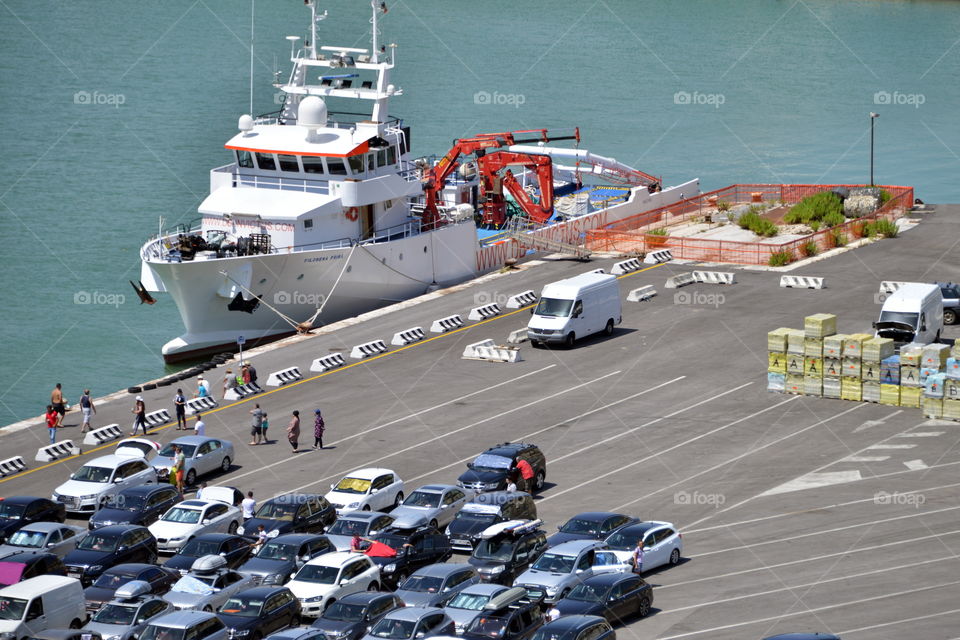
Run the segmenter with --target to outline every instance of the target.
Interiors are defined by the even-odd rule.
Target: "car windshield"
[[[533,569],[558,573],[570,573],[573,569],[575,558],[570,556],[565,556],[547,552],[542,555],[532,566]]]
[[[497,472],[507,470],[511,467],[512,463],[511,459],[501,456],[489,454],[481,454],[472,462],[468,466],[470,469],[478,471],[493,471]]]
[[[413,575],[400,585],[400,589],[407,591],[435,593],[439,591],[443,584],[443,579],[438,577],[418,575]]]
[[[589,535],[597,535],[598,531],[598,522],[576,518],[570,518],[560,529],[561,532],[570,534]]]
[[[220,608],[219,613],[236,616],[253,618],[258,616],[263,605],[264,601],[261,599],[235,597],[227,600],[227,602]]]
[[[185,458],[191,458],[196,450],[196,445],[177,443],[181,448]],[[173,448],[174,443],[170,443],[161,450],[159,454],[162,457],[166,457],[173,458],[175,455]]]
[[[333,621],[354,622],[362,621],[364,617],[366,606],[361,604],[348,604],[341,602],[335,602],[329,606],[323,614],[322,618]]]
[[[605,601],[607,587],[598,587],[582,583],[572,590],[567,596],[567,599],[588,602],[601,602]]]
[[[161,626],[148,625],[142,634],[140,635],[139,640],[184,640],[187,629],[170,628]]]
[[[13,546],[33,548],[38,548],[42,547],[47,537],[45,533],[36,531],[32,531],[21,529],[13,534],[8,540],[6,544]]]
[[[217,555],[220,551],[220,545],[217,541],[201,540],[195,538],[191,540],[179,550],[178,555],[190,557],[200,557],[210,555]]]
[[[919,320],[919,314],[906,312],[881,311],[879,322],[881,323],[890,322],[904,324],[909,326],[912,328],[916,328]]]
[[[365,520],[337,519],[328,531],[328,534],[334,535],[351,536],[356,534],[363,535],[367,533],[370,522]]]
[[[460,592],[446,606],[448,607],[467,610],[480,610],[490,601],[490,596],[483,594],[475,594]]]
[[[376,541],[386,545],[397,551],[404,549],[403,545],[407,543],[407,539],[400,536],[394,535],[380,534],[374,538]]]
[[[506,621],[499,618],[487,617],[479,616],[472,621],[468,626],[466,630],[467,633],[485,636],[495,638],[502,636],[506,626]]]
[[[371,480],[359,478],[345,477],[336,485],[335,490],[339,492],[354,494],[366,494],[371,486]]]
[[[468,526],[473,525],[487,525],[494,524],[498,514],[490,513],[480,513],[460,511],[455,517],[455,520]]]
[[[415,627],[415,621],[403,620],[399,620],[384,618],[371,628],[370,635],[376,637],[391,640],[402,640],[411,636]]]
[[[113,552],[118,542],[119,537],[100,533],[89,533],[81,539],[76,548],[80,550],[103,551]]]
[[[403,506],[430,508],[436,508],[440,505],[441,493],[426,492],[418,490],[410,494],[403,502]]]
[[[569,317],[573,304],[573,300],[565,299],[545,298],[541,298],[536,307],[534,313],[536,315],[552,317]]]
[[[612,549],[623,551],[630,550],[635,548],[639,539],[643,537],[649,529],[643,529],[631,527],[627,529],[619,531],[609,536],[606,540],[607,545]]]
[[[260,507],[255,515],[256,518],[272,520],[276,520],[292,522],[297,511],[299,505],[287,503],[272,503],[268,502]]]
[[[22,619],[27,603],[25,599],[0,597],[0,620],[18,620]]]
[[[108,571],[103,574],[95,581],[93,586],[103,588],[116,590],[120,586],[126,583],[137,579],[137,575],[130,572],[120,572]]]
[[[197,595],[208,595],[213,592],[217,579],[217,575],[193,575],[189,574],[180,578],[172,587],[171,591],[186,593]]]
[[[257,555],[258,558],[262,559],[288,561],[292,559],[296,556],[298,549],[297,545],[270,542],[264,545]]]
[[[489,560],[499,562],[507,562],[512,558],[515,546],[515,540],[504,537],[489,539],[481,539],[474,551],[474,557],[483,560]]]
[[[162,520],[172,522],[194,524],[200,522],[201,510],[183,508],[179,507],[174,507],[165,514],[162,518]]]
[[[125,441],[118,444],[117,449],[128,448],[136,449],[142,452],[145,456],[156,450],[149,444],[144,442],[132,441]]]
[[[92,621],[104,624],[131,625],[135,618],[137,610],[137,606],[131,606],[109,603],[104,606],[93,616]],[[99,586],[99,582],[94,586]]]
[[[321,584],[334,584],[339,572],[339,568],[328,566],[307,564],[303,566],[293,579],[299,581]]]
[[[21,519],[27,505],[6,504],[0,501],[0,518],[7,519]]]
[[[85,465],[72,474],[70,478],[77,481],[96,483],[105,483],[109,482],[113,469],[106,467]]]
[[[144,497],[140,496],[130,496],[120,493],[109,498],[105,506],[111,509],[134,511],[140,511],[144,504]]]

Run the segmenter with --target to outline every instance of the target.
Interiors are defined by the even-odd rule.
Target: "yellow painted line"
[[[244,399],[203,412],[204,416],[238,406],[254,399],[258,400],[266,396],[317,380],[323,377],[371,362],[384,357],[399,353],[411,348],[419,346],[501,319],[510,317],[529,309],[535,305],[527,305],[511,312],[502,314],[431,337],[399,348],[321,373],[315,376],[282,386]],[[55,460],[40,466],[26,470],[20,473],[0,479],[0,484],[58,465],[64,462],[110,448],[114,447],[117,442],[111,442],[83,452],[81,454]],[[618,276],[618,280],[663,266],[667,263],[660,263],[643,269]],[[171,422],[155,428],[151,436],[162,430],[168,429],[177,423]]]

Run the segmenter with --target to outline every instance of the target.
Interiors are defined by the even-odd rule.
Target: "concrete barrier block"
[[[200,412],[208,411],[217,407],[219,403],[211,396],[205,396],[187,400],[185,404],[185,413],[189,415],[194,415]]]
[[[826,282],[824,277],[803,276],[781,275],[780,288],[796,288],[819,289],[826,288]]]
[[[879,292],[881,294],[889,294],[893,293],[901,287],[908,283],[899,281],[883,281],[880,283]]]
[[[148,428],[153,428],[170,421],[170,415],[167,409],[161,409],[145,414],[145,422]]]
[[[342,353],[337,352],[315,359],[312,364],[310,370],[314,372],[323,372],[343,366],[346,363]]]
[[[256,382],[251,382],[244,385],[239,385],[231,389],[228,389],[224,397],[225,400],[231,401],[240,400],[264,391]]]
[[[361,359],[386,352],[388,349],[383,340],[375,340],[370,342],[354,346],[351,351],[350,357],[356,359]]]
[[[282,386],[302,379],[303,377],[298,367],[294,366],[271,373],[268,377],[266,384],[267,386],[276,387]]]
[[[513,344],[519,344],[527,341],[528,337],[527,328],[525,327],[520,329],[513,331],[509,334],[508,343]]]
[[[627,301],[634,302],[638,302],[648,300],[657,295],[657,291],[653,287],[653,285],[647,285],[631,290],[628,294]]]
[[[48,462],[81,454],[81,449],[75,446],[71,440],[64,440],[59,442],[41,447],[38,449],[35,460],[41,462]]]
[[[501,311],[499,304],[495,303],[491,303],[471,309],[468,315],[468,320],[481,321],[499,315]]]
[[[491,339],[485,339],[485,340],[475,343],[467,345],[464,349],[462,356],[462,358],[477,358],[477,348],[485,346],[494,346],[495,342]]]
[[[119,424],[112,424],[87,432],[82,444],[87,445],[99,445],[110,440],[119,439],[122,435],[123,431]]]
[[[436,320],[431,324],[431,332],[436,333],[443,333],[460,328],[464,325],[463,320],[459,314],[455,314],[450,316]]]
[[[669,289],[678,288],[695,283],[696,281],[692,273],[682,273],[668,278],[665,284],[665,288]]]
[[[0,477],[6,477],[20,472],[26,469],[27,466],[22,456],[16,456],[0,461]]]
[[[418,326],[395,333],[391,341],[391,344],[397,346],[404,346],[424,339],[425,333],[423,329]]]
[[[517,309],[534,303],[537,299],[537,294],[532,290],[529,290],[507,297],[506,308],[511,309]]]
[[[731,272],[701,271],[693,271],[692,274],[696,282],[700,283],[715,284],[725,284],[730,285],[735,284],[735,273]]]
[[[642,263],[639,258],[632,258],[614,264],[610,272],[615,275],[621,275],[637,271],[642,268]]]
[[[671,251],[667,249],[656,250],[646,254],[643,260],[644,264],[658,264],[667,262],[673,259]]]

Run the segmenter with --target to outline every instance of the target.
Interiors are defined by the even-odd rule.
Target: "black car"
[[[245,521],[238,533],[254,537],[260,524],[269,535],[274,536],[289,533],[321,533],[337,519],[336,509],[320,494],[285,494],[266,501],[257,510],[253,518]]]
[[[404,606],[402,600],[394,593],[368,592],[358,592],[349,595],[327,607],[323,614],[312,623],[312,628],[323,630],[326,640],[360,640],[365,634],[367,629],[389,612]]]
[[[66,569],[61,559],[54,554],[45,553],[41,554],[22,553],[9,556],[0,561],[0,587],[12,585],[24,580],[43,575],[66,575]]]
[[[136,563],[128,563],[110,567],[97,578],[92,585],[84,590],[87,611],[92,614],[97,611],[105,604],[114,598],[118,588],[132,581],[137,580],[145,582],[151,586],[149,594],[160,595],[167,592],[180,577],[178,572],[148,564]]]
[[[592,576],[578,585],[565,597],[557,601],[553,608],[562,616],[580,614],[602,616],[611,623],[623,623],[632,618],[642,618],[649,614],[653,600],[653,588],[637,575],[626,573],[610,573]]]
[[[538,599],[530,599],[523,587],[517,587],[492,598],[487,604],[465,628],[462,637],[471,640],[489,640],[493,638],[500,640],[527,640],[544,624],[542,605],[542,597]]]
[[[460,510],[446,529],[453,548],[459,551],[472,552],[480,538],[481,533],[492,525],[512,520],[532,520],[537,519],[536,505],[532,497],[524,492],[496,491],[477,495]]]
[[[88,528],[92,530],[118,524],[131,524],[145,526],[152,524],[171,507],[184,499],[175,486],[164,484],[148,484],[124,489],[112,497],[89,518]]]
[[[428,565],[445,561],[453,555],[448,537],[436,529],[426,526],[414,530],[390,528],[371,538],[396,550],[396,557],[379,557],[371,556],[371,560],[381,568],[381,583],[390,588],[394,588],[416,570]]]
[[[252,553],[253,547],[250,540],[238,535],[225,533],[205,533],[191,539],[179,549],[177,553],[166,561],[163,566],[170,569],[179,571],[180,574],[186,574],[197,559],[204,556],[217,555],[224,557],[228,568],[236,569],[246,561]]]
[[[468,562],[477,569],[481,581],[509,585],[532,564],[549,545],[545,533],[540,529],[541,521],[535,520],[521,523],[505,529],[500,534],[479,540]]]
[[[155,564],[157,559],[157,541],[146,527],[134,525],[112,525],[89,532],[78,542],[76,549],[68,553],[64,560],[68,576],[80,579],[84,587],[89,586],[108,568],[124,563],[136,563]]]
[[[284,628],[299,625],[301,608],[299,601],[288,588],[280,586],[259,586],[239,592],[227,600],[216,613],[226,626],[231,638],[247,638],[251,640],[261,640],[264,636]]]
[[[589,615],[568,615],[549,622],[540,627],[532,637],[532,640],[616,640],[616,634],[609,623],[602,617]]]
[[[310,534],[286,534],[270,539],[262,545],[256,556],[250,558],[238,568],[239,572],[248,575],[260,576],[262,584],[283,584],[307,562],[317,556],[338,550],[326,536]]]
[[[558,533],[551,535],[548,540],[550,547],[572,540],[586,539],[601,540],[606,538],[620,528],[632,524],[639,522],[639,518],[617,513],[605,512],[584,512],[574,516],[563,524],[558,526]]]
[[[27,496],[11,496],[0,501],[0,544],[4,544],[9,536],[23,526],[36,522],[65,522],[65,505],[58,503],[46,498]]]
[[[460,487],[478,492],[504,490],[507,486],[509,477],[514,473],[520,460],[527,460],[534,472],[533,485],[530,489],[531,493],[542,490],[546,475],[546,458],[537,445],[526,443],[507,443],[493,446],[468,464],[468,470],[459,476],[458,483]]]

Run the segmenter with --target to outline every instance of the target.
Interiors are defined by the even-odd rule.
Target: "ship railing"
[[[324,181],[318,181],[270,176],[248,175],[233,173],[233,187],[241,186],[270,189],[299,191],[324,195],[329,194],[329,184]]]
[[[370,120],[372,114],[368,113],[339,111],[328,112],[328,128],[354,128],[357,123]],[[286,119],[281,119],[283,109],[258,115],[254,117],[255,124],[260,125],[287,124]],[[386,130],[400,132],[402,128],[402,119],[395,116],[389,116],[386,125]]]

